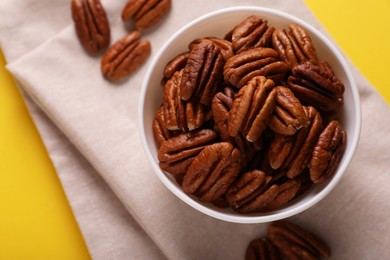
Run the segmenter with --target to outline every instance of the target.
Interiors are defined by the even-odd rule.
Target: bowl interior
[[[139,107],[139,123],[140,133],[147,156],[156,174],[165,185],[177,196],[191,206],[206,214],[222,220],[241,223],[256,223],[267,222],[288,217],[298,213],[310,207],[326,196],[339,180],[351,160],[357,145],[360,132],[361,117],[360,112],[360,104],[357,89],[348,67],[343,57],[330,41],[311,26],[297,18],[282,12],[270,9],[258,7],[237,7],[220,10],[203,16],[185,26],[170,38],[155,56],[147,73],[142,88]],[[345,85],[344,104],[341,114],[341,123],[348,136],[346,150],[337,171],[330,180],[320,185],[314,185],[310,190],[281,209],[271,212],[246,215],[239,214],[230,209],[221,209],[209,204],[201,203],[191,196],[184,193],[171,175],[164,172],[158,166],[157,149],[154,139],[151,125],[155,115],[162,101],[162,88],[160,84],[163,70],[168,61],[180,53],[188,50],[188,45],[193,39],[209,36],[222,37],[236,25],[250,15],[257,15],[268,20],[269,24],[277,28],[285,28],[291,23],[297,23],[308,31],[315,45],[319,58],[327,61],[333,68],[335,72]]]

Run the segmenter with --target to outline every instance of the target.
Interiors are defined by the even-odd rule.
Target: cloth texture
[[[0,4],[0,42],[8,63],[9,69],[25,93],[28,106],[57,171],[93,258],[104,259],[242,259],[249,241],[265,234],[266,224],[235,224],[214,219],[199,212],[182,202],[167,190],[154,174],[144,154],[137,127],[137,112],[138,98],[142,81],[151,58],[127,80],[117,84],[113,84],[103,79],[100,73],[100,56],[86,55],[77,38],[70,16],[69,1],[3,0]],[[363,125],[358,149],[352,162],[342,180],[330,194],[315,206],[291,218],[296,223],[303,225],[327,241],[332,249],[332,259],[386,259],[390,257],[390,218],[390,201],[389,153],[390,139],[387,134],[390,129],[390,115],[388,107],[380,96],[351,64],[360,93],[363,116]],[[222,1],[190,0],[174,1],[168,17],[158,26],[144,35],[152,44],[152,57],[171,35],[188,22],[208,12],[230,6],[249,5],[270,7],[285,11],[308,22],[325,34],[324,30],[302,1],[295,0],[291,1],[227,0]],[[125,1],[103,1],[110,22],[112,43],[127,33],[126,28],[119,17]]]

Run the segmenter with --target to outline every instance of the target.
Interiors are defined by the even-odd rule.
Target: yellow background
[[[5,63],[4,59],[0,54],[0,210],[0,259],[41,259],[69,259],[78,260],[90,259],[88,252],[54,169],[18,91],[11,77],[4,67]],[[388,84],[388,77],[390,65],[390,33],[388,25],[390,24],[390,0],[365,1],[351,0],[335,0],[320,1],[316,0],[306,0],[306,2],[333,38],[344,52],[386,99],[390,104],[390,92]]]

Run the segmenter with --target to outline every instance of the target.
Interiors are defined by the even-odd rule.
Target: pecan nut
[[[307,120],[305,112],[300,102],[288,88],[279,86],[275,88],[276,90],[276,106],[273,114],[269,121],[268,125],[270,129],[277,133],[284,135],[293,135],[301,128],[307,123]]]
[[[101,61],[101,69],[102,73],[107,79],[112,80],[117,80],[121,78],[126,77],[142,65],[149,56],[151,51],[151,47],[149,41],[141,41],[141,34],[137,31],[133,31],[124,37],[120,39],[109,48],[104,55]]]
[[[244,213],[265,212],[275,210],[283,206],[295,197],[298,193],[300,189],[301,185],[303,179],[295,178],[296,179],[291,179],[281,183],[282,184],[273,184],[268,187],[262,192],[240,207],[236,209],[239,213]],[[273,183],[272,178],[270,183]]]
[[[224,194],[237,177],[241,169],[241,156],[240,151],[231,144],[227,142],[221,142],[206,146],[196,157],[186,172],[182,185],[183,191],[189,194],[194,194],[199,197],[199,201],[206,202],[214,201]]]
[[[203,105],[195,98],[187,101],[182,100],[180,96],[180,86],[183,76],[183,70],[182,70],[175,73],[168,82],[164,85],[163,106],[163,114],[167,129],[172,130],[180,130],[184,132],[190,131],[199,128],[203,124],[205,117]]]
[[[329,258],[331,254],[329,247],[319,238],[313,234],[303,228],[289,222],[285,221],[278,221],[271,224],[268,228],[268,235],[272,243],[277,247],[284,257],[288,259],[321,259],[321,257]]]
[[[228,131],[230,136],[234,137],[240,132],[244,135],[247,140],[251,142],[255,142],[259,139],[267,124],[275,107],[275,100],[276,92],[274,89],[274,84],[272,80],[267,79],[262,76],[251,79],[245,87],[241,88],[234,100],[232,107],[229,113],[228,126]]]
[[[287,63],[279,60],[278,53],[273,49],[260,47],[245,51],[235,55],[228,59],[224,67],[223,73],[225,81],[236,87],[240,88],[246,85],[249,80],[257,76],[264,76],[272,80],[276,83],[282,80],[287,72],[288,68]]]
[[[263,172],[258,170],[254,170],[245,173],[238,178],[229,189],[225,195],[226,199],[232,208],[235,209],[239,208],[246,203],[263,192],[268,185],[272,177],[268,176]]]
[[[212,101],[212,113],[214,121],[214,130],[219,133],[223,141],[227,141],[231,139],[228,133],[228,124],[229,112],[232,106],[235,94],[234,90],[230,87],[226,87],[223,92],[218,92],[214,97]]]
[[[106,48],[109,44],[110,40],[110,30],[108,20],[104,8],[99,0],[72,0],[71,5],[72,17],[74,22],[77,35],[84,49],[91,53],[95,53],[102,49]]]
[[[325,62],[321,62],[317,65],[308,62],[295,66],[292,70],[292,75],[288,77],[287,83],[289,87],[295,95],[301,101],[303,105],[308,105],[313,106],[318,110],[326,114],[334,114],[339,111],[343,103],[343,95],[345,88],[342,82],[337,77],[329,64]]]
[[[162,106],[161,106],[159,110],[157,111],[154,119],[152,125],[153,133],[158,149],[162,144],[163,142],[171,138],[173,135],[172,131],[168,130],[165,123]]]
[[[194,159],[203,149],[207,145],[213,142],[218,137],[214,131],[207,129],[185,133],[180,134],[167,140],[168,141],[163,142],[158,152],[158,158],[160,162],[160,168],[174,175],[184,174]]]
[[[163,71],[163,76],[162,85],[165,85],[166,81],[167,81],[173,76],[176,71],[181,71],[179,70],[183,69],[187,62],[189,54],[189,52],[185,52],[178,55],[174,58],[168,62]]]
[[[314,147],[309,167],[310,171],[310,177],[313,183],[322,183],[331,177],[336,170],[338,165],[340,161],[345,148],[346,142],[346,132],[342,128],[338,121],[332,120],[327,126],[320,135],[317,142],[316,146]]]
[[[275,246],[266,238],[259,238],[251,241],[248,246],[246,251],[245,260],[282,260],[282,259],[279,252]]]
[[[268,26],[268,21],[257,16],[249,16],[234,28],[232,32],[232,42],[235,53],[239,53],[247,50],[259,47],[272,47],[272,36],[275,29],[271,26]]]
[[[295,136],[285,136],[276,134],[273,140],[269,146],[267,155],[271,166],[274,169],[288,169],[286,174],[288,178],[293,178],[301,174],[308,164],[314,146],[323,128],[322,119],[318,111],[311,107],[304,107],[309,124],[300,129]]]
[[[308,61],[314,64],[318,64],[318,59],[314,45],[310,37],[306,31],[300,26],[296,24],[290,24],[288,30],[284,29],[276,29],[272,37],[272,42],[274,47],[278,52],[281,59],[289,64],[290,68],[302,63]]]
[[[171,7],[171,0],[128,0],[122,12],[122,18],[125,22],[133,18],[135,22],[135,28],[141,31],[149,28],[155,25],[160,22],[163,17],[167,15]]]
[[[224,59],[218,47],[210,40],[202,40],[200,43],[195,45],[190,52],[186,65],[183,70],[183,79],[180,86],[180,95],[183,100],[189,100],[192,96],[197,96],[200,98],[200,102],[205,105],[210,105],[213,97],[217,92],[217,88],[222,79],[222,74],[224,62]]]
[[[211,41],[220,49],[221,53],[224,58],[225,62],[227,60],[234,55],[233,47],[231,42],[226,40],[215,37],[206,37],[204,38],[200,38],[193,41],[189,44],[189,48],[190,50],[197,44],[206,39]]]

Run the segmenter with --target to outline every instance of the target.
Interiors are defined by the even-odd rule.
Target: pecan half
[[[101,69],[102,73],[107,79],[112,80],[117,80],[121,78],[126,77],[142,65],[149,56],[151,51],[151,47],[149,41],[141,41],[141,34],[137,31],[132,31],[127,35],[120,39],[109,48],[104,55],[101,61]]]
[[[318,64],[318,59],[315,48],[309,35],[303,28],[296,24],[290,24],[288,30],[284,29],[276,29],[272,37],[272,42],[274,47],[278,52],[281,59],[289,64],[290,68],[302,63],[309,61],[314,64]]]
[[[218,137],[214,131],[207,129],[202,130],[196,131],[180,134],[167,140],[168,141],[163,142],[158,152],[158,158],[160,162],[160,167],[164,170],[174,175],[184,174],[194,159],[203,149],[207,145],[213,142]]]
[[[245,204],[235,210],[241,213],[264,212],[275,210],[283,206],[291,200],[298,194],[302,181],[301,179],[295,178],[296,179],[291,179],[281,183],[282,184],[273,184],[266,189],[261,193]],[[272,178],[270,182],[272,184]]]
[[[269,121],[268,126],[275,132],[284,135],[292,135],[294,134],[307,123],[307,120],[305,112],[300,102],[288,88],[280,86],[275,87],[276,92],[276,96],[275,98],[276,102],[276,106],[273,114]]]
[[[248,142],[244,136],[240,133],[235,136],[236,137],[231,137],[228,132],[228,124],[229,112],[232,106],[234,98],[235,93],[233,89],[229,87],[225,87],[224,92],[220,92],[215,95],[212,102],[212,109],[214,121],[214,130],[219,133],[222,141],[230,142],[239,149],[243,158],[243,167],[250,161],[257,151],[261,149],[263,141],[260,137],[255,143]]]
[[[99,0],[71,0],[71,6],[72,16],[74,23],[77,35],[84,49],[91,53],[95,53],[102,49],[106,48],[109,44],[110,40],[110,30],[108,20],[104,8]]]
[[[200,43],[195,45],[190,52],[183,74],[183,79],[180,86],[180,95],[183,100],[188,100],[195,95],[199,97],[202,104],[206,105],[210,105],[212,99],[217,92],[217,88],[221,81],[224,62],[224,59],[218,47],[210,40],[202,40]]]
[[[288,65],[284,62],[279,60],[278,53],[274,49],[268,48],[264,48],[260,47],[245,51],[235,55],[228,59],[224,67],[223,73],[225,81],[231,84],[236,87],[240,88],[246,85],[248,81],[254,77],[259,76],[264,76],[268,78],[273,80],[275,83],[281,81],[284,77],[288,69]]]
[[[287,259],[314,259],[312,260],[320,259],[323,257],[329,258],[331,254],[329,247],[319,238],[301,227],[286,221],[278,221],[272,223],[268,228],[268,235],[271,241]]]
[[[309,166],[310,172],[310,177],[313,183],[322,183],[331,177],[336,170],[338,166],[345,148],[346,144],[346,132],[342,128],[339,122],[334,120],[330,122],[320,135],[317,142],[316,146],[314,147],[312,155]]]
[[[229,41],[215,37],[207,37],[203,38],[200,38],[193,41],[189,44],[189,49],[191,50],[195,45],[200,43],[201,41],[206,39],[211,41],[220,49],[221,53],[224,58],[225,62],[227,60],[234,55],[232,43]]]
[[[248,246],[246,251],[245,260],[282,260],[282,258],[276,247],[266,238],[259,238],[251,241]]]
[[[190,131],[200,127],[203,123],[205,118],[204,109],[203,105],[194,97],[193,99],[186,101],[182,100],[180,96],[180,86],[183,76],[183,70],[182,70],[175,73],[167,82],[164,87],[163,104],[163,114],[167,129],[172,130],[180,130],[184,132]]]
[[[274,169],[287,169],[286,177],[293,178],[301,174],[308,164],[314,146],[323,128],[321,115],[312,107],[304,107],[309,124],[300,129],[295,136],[285,136],[276,134],[273,140],[269,146],[267,155],[271,166]]]
[[[242,132],[246,139],[251,142],[255,142],[259,139],[267,124],[275,107],[275,100],[276,92],[274,89],[274,84],[272,80],[267,79],[263,76],[259,76],[251,79],[245,87],[241,88],[233,102],[232,108],[229,113],[228,126],[228,131],[230,136],[234,137],[240,132]]]
[[[178,55],[174,58],[168,62],[163,71],[163,76],[162,85],[165,85],[166,81],[167,81],[173,76],[176,71],[181,71],[179,70],[183,69],[187,62],[189,54],[189,52],[185,52]]]
[[[134,19],[135,23],[135,28],[138,30],[144,30],[153,26],[160,22],[163,17],[166,16],[171,7],[171,0],[128,0],[122,12],[122,19],[125,21],[132,19]]]
[[[162,143],[172,137],[172,135],[173,135],[171,131],[167,129],[164,119],[162,105],[158,111],[157,111],[154,119],[152,125],[153,133],[158,149],[162,144]]]
[[[229,87],[225,87],[224,92],[218,92],[214,97],[212,101],[212,113],[214,121],[214,130],[220,134],[222,141],[227,141],[231,139],[228,133],[228,124],[229,112],[232,106],[235,94],[234,90]]]
[[[321,112],[328,114],[334,114],[339,111],[343,103],[343,95],[345,88],[342,82],[337,77],[329,64],[325,62],[321,62],[317,65],[308,62],[295,66],[292,70],[292,75],[288,77],[287,85],[291,89],[297,98],[305,105],[313,106]]]
[[[184,192],[198,196],[200,201],[207,202],[214,201],[225,193],[229,187],[234,181],[238,175],[241,169],[241,156],[240,151],[231,144],[227,142],[220,142],[205,147],[192,162],[185,175],[182,186]]]
[[[244,204],[251,200],[263,192],[272,178],[272,177],[268,176],[263,172],[258,170],[254,170],[245,173],[242,175],[234,182],[225,195],[226,199],[232,208],[235,209],[240,208]]]
[[[249,16],[234,28],[232,32],[232,42],[235,53],[239,53],[247,50],[259,47],[272,47],[272,35],[275,29],[272,26],[268,26],[268,21],[257,16]]]

